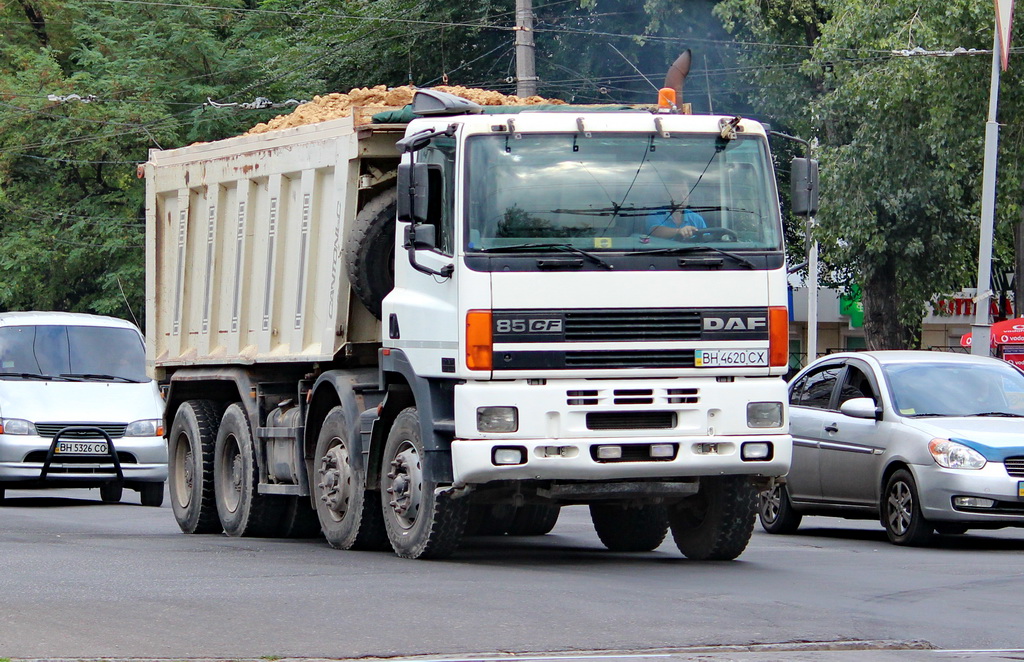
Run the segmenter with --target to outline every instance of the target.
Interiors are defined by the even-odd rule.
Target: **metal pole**
[[[989,111],[985,131],[985,142],[982,195],[975,322],[972,326],[971,354],[989,356],[991,352],[990,324],[991,267],[994,221],[998,143],[998,131],[997,114],[1000,68],[1000,42],[997,27],[994,36]]]
[[[818,302],[817,298],[818,288],[818,242],[812,237],[812,230],[814,223],[813,215],[807,217],[807,235],[810,239],[810,247],[808,253],[808,320],[807,335],[808,363],[817,358],[817,344]]]
[[[535,47],[533,34],[533,23],[532,0],[516,0],[516,37],[515,41],[517,69],[517,96],[524,97],[537,95],[537,78],[535,68]]]

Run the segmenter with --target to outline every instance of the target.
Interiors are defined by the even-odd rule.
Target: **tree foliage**
[[[738,31],[783,45],[804,36],[805,51],[785,75],[799,95],[787,94],[783,88],[761,87],[761,98],[784,122],[818,138],[824,179],[818,236],[832,274],[842,281],[863,286],[866,334],[870,348],[916,346],[925,305],[934,297],[973,284],[977,245],[983,138],[991,56],[899,57],[892,52],[920,48],[929,51],[991,48],[994,17],[991,6],[966,0],[897,0],[881,3],[858,0],[800,0],[763,4],[748,0],[727,0],[720,8],[721,15]],[[1017,221],[1020,211],[1020,193],[1016,185],[1021,137],[1019,127],[1010,121],[1001,139],[999,223]],[[1003,123],[1018,114],[1021,101],[1018,76],[1012,71],[1003,77],[1000,113]]]

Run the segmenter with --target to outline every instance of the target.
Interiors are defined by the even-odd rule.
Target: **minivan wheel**
[[[901,468],[889,478],[882,498],[881,509],[883,516],[883,524],[890,542],[897,545],[919,546],[929,542],[933,532],[933,527],[922,515],[915,481],[909,471]]]

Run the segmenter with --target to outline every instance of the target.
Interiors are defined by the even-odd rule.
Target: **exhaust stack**
[[[676,93],[676,104],[681,106],[683,98],[683,88],[685,81],[690,69],[691,59],[691,52],[689,48],[680,55],[670,67],[665,79],[664,87],[674,89]]]

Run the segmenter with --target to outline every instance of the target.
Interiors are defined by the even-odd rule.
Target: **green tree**
[[[882,3],[843,0],[797,0],[763,6],[749,0],[726,0],[721,11],[734,29],[792,46],[799,32],[814,39],[799,69],[783,75],[793,78],[793,89],[788,94],[772,87],[758,90],[762,98],[786,122],[821,140],[823,200],[818,237],[832,272],[862,286],[868,348],[917,347],[924,308],[933,297],[973,284],[977,245],[983,137],[991,56],[898,57],[892,51],[919,48],[931,51],[950,51],[957,47],[983,49],[991,47],[993,17],[992,6],[961,0],[898,1]],[[1019,78],[1012,71],[1003,78],[1000,118],[1008,125],[1001,140],[999,221],[1004,224],[1019,217],[1020,193],[1012,184],[1019,176],[1020,130],[1010,118],[1018,116],[1021,100]]]

